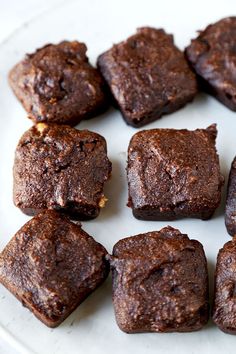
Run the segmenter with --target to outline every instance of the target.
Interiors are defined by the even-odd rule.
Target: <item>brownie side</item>
[[[86,54],[87,48],[85,44],[74,41],[73,42],[63,41],[57,45],[49,44],[39,49],[34,53],[26,56],[20,63],[16,64],[9,74],[9,82],[15,94],[22,104],[30,117],[35,123],[40,122],[48,122],[62,124],[76,125],[83,119],[89,118],[97,115],[103,112],[107,109],[109,103],[106,93],[105,82],[99,72],[89,64]]]
[[[173,112],[186,104],[187,102],[192,101],[197,92],[197,84],[195,76],[184,57],[183,53],[174,45],[173,36],[166,34],[164,30],[145,27],[138,29],[136,34],[130,37],[125,41],[113,46],[111,49],[99,56],[98,61],[98,67],[103,75],[118,106],[127,124],[137,127],[142,126],[155,120],[164,114]]]
[[[98,243],[82,229],[80,225],[70,222],[68,218],[54,211],[45,211],[29,221],[18,231],[5,248],[0,255],[0,282],[28,308],[32,311],[35,316],[49,327],[56,327],[93,291],[105,280],[109,272],[109,265],[105,259],[107,252],[103,246]]]
[[[206,259],[202,245],[197,241],[191,240],[177,230],[170,227],[166,227],[159,231],[145,233],[120,240],[114,247],[110,262],[112,271],[113,283],[113,301],[117,323],[120,329],[128,333],[147,332],[185,332],[198,330],[207,323],[209,310],[208,299],[208,279]]]
[[[217,134],[216,126],[212,125],[206,129],[198,129],[194,131],[169,129],[156,129],[140,131],[133,136],[130,142],[128,150],[128,162],[127,171],[129,195],[128,206],[132,208],[134,216],[139,219],[150,220],[172,220],[185,217],[195,217],[203,219],[209,219],[220,204],[221,194],[221,189],[224,179],[220,173],[219,160],[215,146],[215,141]]]
[[[231,241],[227,242],[219,252],[217,257],[217,261],[215,273],[215,290],[214,297],[213,316],[213,320],[218,327],[224,332],[232,334],[236,334],[236,300],[235,295],[236,273],[235,271],[236,267],[236,238],[234,237]]]
[[[53,209],[68,214],[71,218],[80,220],[93,218],[98,216],[101,207],[104,207],[106,199],[103,193],[103,187],[111,173],[111,164],[107,156],[106,140],[98,134],[85,130],[80,131],[68,126],[40,123],[27,131],[20,140],[16,149],[14,165],[14,183],[13,194],[14,204],[24,212],[29,215],[34,215],[45,209]]]
[[[202,30],[196,39],[192,40],[190,45],[186,48],[185,53],[192,67],[200,79],[202,88],[214,96],[231,110],[236,111],[236,82],[234,73],[235,71],[235,48],[236,26],[236,17],[228,17],[208,26],[203,32]]]
[[[225,215],[225,222],[228,233],[232,236],[236,235],[236,157],[235,157],[232,163],[230,172],[229,176],[227,192],[226,206]]]

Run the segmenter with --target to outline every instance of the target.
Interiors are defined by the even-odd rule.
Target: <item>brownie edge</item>
[[[110,261],[112,271],[113,293],[113,302],[117,324],[123,331],[128,333],[149,332],[185,332],[199,330],[207,323],[209,315],[208,292],[208,278],[206,257],[202,246],[198,241],[189,239],[187,235],[181,234],[180,231],[169,226],[159,231],[155,231],[126,238],[119,241],[115,244]]]
[[[109,264],[105,259],[107,252],[103,246],[98,243],[81,228],[81,225],[70,222],[67,217],[54,211],[44,211],[36,216],[24,225],[15,235],[0,254],[0,282],[14,295],[20,300],[22,304],[32,311],[35,316],[45,324],[50,327],[56,327],[92,292],[105,280],[109,272]]]
[[[225,222],[228,233],[232,236],[236,235],[236,157],[235,157],[232,163],[230,171],[229,176],[227,191],[226,205],[225,214]]]
[[[217,258],[217,262],[215,272],[215,287],[213,309],[213,321],[223,332],[231,334],[236,334],[236,299],[235,295],[236,273],[236,237],[232,237],[232,241],[227,242],[219,252]]]
[[[203,31],[199,31],[198,37],[192,40],[190,45],[185,49],[185,53],[188,60],[198,77],[202,89],[211,94],[231,110],[236,111],[236,91],[235,68],[236,17],[228,17],[222,19],[219,21],[206,27]]]

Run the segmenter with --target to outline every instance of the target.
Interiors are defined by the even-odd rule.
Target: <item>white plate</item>
[[[88,46],[88,56],[94,64],[98,55],[115,43],[134,33],[136,27],[147,25],[164,28],[170,33],[175,33],[176,44],[183,49],[196,34],[196,30],[204,28],[207,24],[236,13],[235,1],[200,1],[192,3],[188,1],[150,1],[125,0],[113,1],[109,0],[88,1],[74,1],[62,3],[53,10],[45,13],[20,30],[0,47],[0,106],[1,118],[0,141],[0,221],[1,229],[0,248],[2,249],[18,229],[29,219],[12,205],[12,167],[15,147],[22,133],[32,125],[22,107],[13,95],[7,83],[7,72],[27,52],[31,52],[48,42],[57,42],[64,39],[84,41]],[[0,286],[0,334],[17,348],[18,352],[47,354],[100,353],[174,353],[235,353],[235,337],[222,333],[211,322],[201,331],[183,334],[146,334],[128,335],[120,331],[115,322],[111,299],[111,281],[109,280],[94,293],[57,329],[50,329],[43,325],[6,290]],[[107,139],[109,156],[113,164],[113,175],[105,190],[110,201],[98,218],[92,221],[83,223],[84,229],[111,252],[113,246],[120,238],[162,228],[166,222],[145,222],[134,219],[130,209],[126,207],[127,194],[126,174],[125,170],[127,145],[131,137],[137,130],[126,125],[118,111],[111,109],[105,114],[97,118],[81,123],[78,128],[87,128],[101,134]],[[217,144],[223,174],[227,177],[231,161],[236,152],[235,132],[236,128],[236,115],[211,97],[200,93],[192,104],[145,127],[145,128],[166,127],[195,129],[217,123],[219,132]],[[212,292],[213,274],[217,252],[222,245],[231,238],[226,233],[223,219],[225,196],[223,196],[222,205],[210,221],[188,219],[168,223],[203,243],[207,255],[210,275],[210,287]]]

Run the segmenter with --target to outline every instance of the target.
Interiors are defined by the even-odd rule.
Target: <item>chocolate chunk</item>
[[[196,78],[187,63],[182,52],[174,45],[173,36],[166,34],[164,30],[145,27],[138,29],[136,34],[130,37],[125,41],[113,46],[113,47],[98,58],[98,66],[107,82],[113,96],[122,113],[123,116],[127,123],[135,127],[139,127],[157,119],[166,113],[170,113],[175,111],[193,99],[196,94],[197,90]]]
[[[54,211],[44,211],[25,224],[16,234],[4,249],[0,255],[0,282],[20,300],[22,304],[31,310],[37,318],[50,327],[56,327],[93,291],[105,280],[109,272],[109,265],[105,259],[107,252],[103,246],[98,243],[81,228],[81,226],[70,222],[68,218]]]
[[[167,226],[160,231],[150,232],[122,239],[114,246],[111,261],[111,266],[113,278],[113,300],[117,322],[120,329],[128,333],[145,332],[186,332],[200,329],[208,320],[208,279],[206,259],[202,245],[198,241],[189,239],[187,235],[181,234],[179,230]]]
[[[226,243],[223,248],[219,251],[217,259],[215,274],[215,294],[213,312],[213,319],[216,325],[223,331],[227,333],[236,334],[236,270],[236,236],[231,241]]]
[[[232,236],[236,235],[236,157],[235,157],[232,163],[230,172],[229,176],[227,192],[226,208],[225,213],[225,222],[228,233]]]
[[[68,126],[52,124],[39,123],[27,131],[20,140],[16,149],[14,167],[14,203],[18,207],[25,213],[29,215],[34,215],[44,209],[55,209],[67,214],[72,218],[81,220],[94,218],[99,214],[100,208],[104,206],[106,199],[103,193],[104,182],[108,179],[111,172],[111,164],[107,157],[106,141],[103,137],[97,134],[86,130],[80,131]]]
[[[236,31],[236,17],[228,17],[208,26],[203,32],[202,30],[196,39],[192,40],[190,45],[186,49],[186,55],[193,68],[200,79],[202,88],[209,92],[230,109],[236,111],[236,49],[235,45]]]
[[[9,82],[16,96],[21,102],[28,113],[30,118],[35,122],[48,122],[62,124],[76,125],[83,119],[89,118],[105,111],[108,106],[108,101],[105,92],[105,83],[98,71],[89,64],[86,54],[87,49],[85,43],[63,41],[57,45],[50,44],[43,47],[32,54],[26,55],[25,59],[16,65],[11,71],[9,75]]]
[[[195,217],[203,219],[209,219],[219,205],[221,197],[221,187],[224,180],[220,173],[219,160],[215,146],[215,141],[217,134],[216,126],[212,125],[206,129],[198,129],[194,131],[169,129],[157,129],[142,131],[135,134],[130,141],[128,152],[128,168],[127,168],[129,192],[129,200],[128,205],[132,208],[134,216],[139,219],[154,220],[171,220],[184,217]]]

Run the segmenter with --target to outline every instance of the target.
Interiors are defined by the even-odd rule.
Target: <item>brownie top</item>
[[[82,77],[87,75],[91,70],[86,53],[87,49],[85,44],[76,41],[72,42],[64,41],[57,45],[49,44],[39,49],[34,54],[27,54],[23,62],[24,66],[29,66],[30,72],[28,74],[35,75],[34,86],[35,93],[38,94],[40,99],[46,102],[61,100],[68,94],[66,85],[73,84],[68,82],[61,77],[62,73],[65,73],[65,78],[66,80],[66,73],[71,76],[72,72],[81,71]],[[25,85],[29,84],[31,83],[26,81]],[[69,91],[73,90],[71,86]],[[67,66],[67,71],[64,70]],[[87,73],[88,68],[89,72]]]
[[[195,246],[198,247],[202,247],[198,241],[194,240],[189,240],[187,235],[183,234],[177,229],[168,226],[158,231],[149,232],[142,234],[137,235],[122,239],[116,243],[113,249],[113,255],[118,258],[123,259],[132,260],[145,258],[145,260],[154,260],[158,261],[158,259],[163,260],[163,258],[169,259],[176,256],[180,252],[187,248],[194,250]]]
[[[236,66],[235,44],[236,32],[236,17],[228,17],[208,26],[205,30],[200,32],[199,36],[195,39],[191,41],[191,45],[186,48],[187,56],[197,73],[212,84],[215,88],[226,90],[229,97],[236,94],[236,79],[234,74]],[[224,85],[222,85],[222,81],[224,81]]]
[[[16,65],[9,74],[10,83],[17,96],[22,102],[32,118],[38,122],[45,121],[60,123],[67,122],[77,123],[89,113],[104,104],[105,99],[104,86],[104,81],[98,71],[91,66],[86,55],[87,48],[85,44],[75,41],[70,42],[64,41],[56,45],[54,44],[49,44],[37,50],[35,53],[26,55],[24,60]]]
[[[10,288],[12,292],[24,302],[31,303],[39,312],[43,312],[47,317],[52,318],[63,315],[64,310],[76,303],[79,296],[84,290],[84,286],[93,290],[93,282],[104,267],[104,258],[107,252],[104,247],[97,243],[94,239],[81,229],[81,225],[72,223],[64,216],[53,211],[45,211],[33,218],[20,229],[4,249],[0,256],[0,278],[2,282]],[[95,274],[92,279],[91,274]]]
[[[201,328],[207,321],[208,316],[207,273],[206,260],[202,246],[199,241],[189,239],[187,235],[181,234],[179,230],[169,226],[159,231],[149,232],[120,240],[113,248],[113,256],[111,256],[111,267],[113,271],[113,299],[119,326],[127,332],[154,331],[162,332],[171,331],[188,331]]]
[[[150,114],[159,106],[168,105],[173,99],[177,100],[183,96],[196,93],[196,84],[195,75],[191,72],[182,52],[174,45],[173,36],[165,33],[164,29],[157,29],[146,27],[138,29],[136,34],[130,37],[126,40],[114,46],[98,58],[98,64],[103,74],[111,87],[112,92],[124,113],[127,113],[137,119],[144,114]]]
[[[103,137],[96,133],[85,130],[78,130],[68,126],[52,124],[39,123],[31,128],[23,135],[18,144],[15,155],[14,172],[14,199],[16,204],[20,207],[25,207],[29,206],[40,209],[55,207],[65,207],[71,202],[84,203],[85,205],[97,207],[103,196],[103,185],[110,175],[111,169],[111,164],[107,157],[106,141]]]
[[[194,131],[169,129],[157,129],[141,131],[135,134],[131,140],[128,151],[129,158],[128,163],[128,174],[129,190],[131,201],[135,208],[144,207],[159,207],[178,206],[179,208],[186,203],[193,206],[194,211],[203,206],[210,208],[214,208],[219,203],[221,186],[223,182],[223,178],[220,173],[219,160],[215,147],[215,141],[217,134],[216,126],[212,125],[206,129],[198,129]]]

